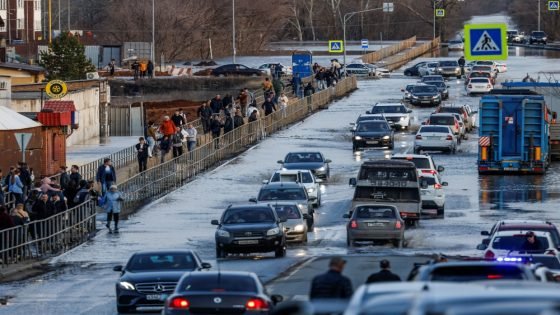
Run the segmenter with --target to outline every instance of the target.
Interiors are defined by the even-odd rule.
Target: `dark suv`
[[[530,44],[541,44],[541,43],[545,45],[547,44],[547,34],[542,31],[533,31],[530,36],[529,41]]]
[[[212,220],[210,224],[218,226],[215,234],[216,246],[216,258],[225,258],[228,253],[246,253],[275,252],[275,257],[284,257],[286,253],[286,245],[283,222],[277,215],[275,211],[267,204],[229,206],[224,212],[220,220]]]

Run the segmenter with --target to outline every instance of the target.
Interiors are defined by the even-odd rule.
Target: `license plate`
[[[149,300],[162,300],[162,295],[160,294],[149,294],[151,295],[146,295],[146,299]]]
[[[377,227],[386,225],[384,223],[380,223],[376,222],[377,223],[367,223],[367,226],[370,227]]]
[[[379,141],[366,141],[367,144],[378,144]]]
[[[429,103],[432,101],[426,100],[422,100],[421,103]]]
[[[257,240],[240,240],[239,239],[238,244],[242,245],[246,245],[257,244],[260,242]]]
[[[505,166],[504,171],[515,171],[519,170],[516,168],[510,167],[506,167]]]

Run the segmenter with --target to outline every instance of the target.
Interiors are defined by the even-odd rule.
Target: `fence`
[[[94,201],[88,201],[78,206],[50,217],[46,219],[33,221],[27,224],[0,231],[0,269],[9,267],[10,265],[17,264],[44,259],[48,257],[62,253],[87,241],[96,233],[96,207]]]
[[[382,60],[383,59],[396,54],[406,49],[413,47],[416,43],[416,35],[410,38],[393,45],[385,47],[377,51],[373,52],[367,54],[362,56],[362,61],[365,63],[374,63]]]
[[[334,87],[319,92],[308,97],[292,101],[285,111],[277,111],[259,120],[245,124],[225,134],[211,142],[200,146],[191,152],[187,152],[181,156],[152,168],[127,180],[119,185],[119,189],[126,196],[122,206],[122,215],[129,215],[150,201],[161,197],[182,186],[193,179],[199,174],[225,159],[245,150],[251,145],[286,126],[302,119],[312,112],[324,106],[335,98],[343,95],[356,88],[357,84],[354,76],[342,80]]]
[[[396,69],[407,63],[412,60],[429,52],[439,47],[440,43],[440,38],[438,37],[430,41],[424,43],[407,51],[404,53],[395,55],[383,61],[385,62],[384,67],[391,71]]]

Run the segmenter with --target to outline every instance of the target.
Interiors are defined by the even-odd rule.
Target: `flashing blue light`
[[[498,256],[497,261],[502,262],[522,262],[523,260],[522,258],[518,257],[499,257]]]

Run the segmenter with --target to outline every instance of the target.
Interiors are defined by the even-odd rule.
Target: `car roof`
[[[495,237],[508,236],[521,235],[532,230],[523,229],[521,230],[500,230],[496,231],[495,236]],[[545,237],[551,234],[549,231],[532,231],[536,236]]]
[[[447,132],[452,132],[449,126],[450,125],[422,125],[421,127],[420,125],[418,132],[424,128],[436,127],[440,127],[448,129],[447,130]]]
[[[303,188],[303,187],[300,183],[290,182],[273,182],[271,183],[270,183],[263,185],[261,189],[276,188]]]
[[[404,106],[404,104],[400,103],[377,103],[373,106],[375,107],[380,106]]]
[[[429,116],[444,117],[455,117],[454,114],[456,113],[433,113]]]
[[[285,174],[292,175],[302,173],[311,173],[311,171],[306,169],[292,169],[288,170],[277,170],[273,173],[276,174]]]
[[[390,157],[401,158],[424,158],[429,159],[430,157],[429,155],[419,154],[394,154]],[[447,127],[448,129],[448,126],[444,126]]]
[[[361,166],[370,167],[370,166],[383,167],[411,167],[415,168],[415,164],[409,161],[403,160],[370,160],[368,161],[364,161]]]
[[[214,271],[196,272],[187,272],[183,277],[189,276],[192,277],[197,277],[212,276],[216,277],[221,276],[245,276],[250,277],[254,279],[257,277],[253,272],[235,271],[229,271],[222,270],[218,271]]]
[[[322,153],[318,151],[296,151],[292,152],[288,152],[287,155],[292,154],[321,154],[322,156]]]
[[[510,230],[554,230],[556,226],[543,223],[544,224],[515,224],[499,225],[498,228],[499,231]]]
[[[354,206],[353,209],[355,209],[359,207],[364,207],[381,208],[391,208],[394,210],[399,210],[394,205],[386,204],[368,203],[361,203],[359,204]]]
[[[170,250],[160,249],[162,250],[158,250],[140,251],[136,252],[132,255],[153,255],[172,254],[193,254],[196,253],[192,250],[184,249],[185,250],[179,249],[168,249]]]
[[[510,219],[506,220],[501,220],[497,222],[497,225],[503,226],[512,225],[546,225],[552,227],[556,226],[554,224],[548,221],[538,220],[531,220],[513,219]]]

